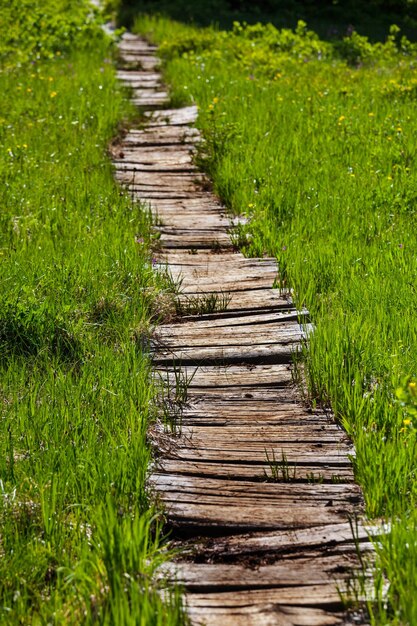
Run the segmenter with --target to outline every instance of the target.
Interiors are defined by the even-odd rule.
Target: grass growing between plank
[[[145,481],[150,452],[146,444],[146,428],[155,415],[155,390],[150,379],[147,338],[150,321],[158,315],[158,292],[165,285],[152,270],[148,244],[151,238],[149,216],[116,188],[106,150],[120,120],[130,113],[115,80],[111,46],[84,2],[71,2],[64,14],[58,2],[28,2],[12,5],[10,15],[21,15],[21,20],[3,21],[0,119],[0,250],[2,270],[0,280],[0,525],[0,622],[10,624],[178,624],[184,622],[179,592],[167,590],[159,569],[169,555],[164,548],[160,522],[150,507]]]
[[[415,319],[417,308],[417,236],[415,226],[417,207],[417,181],[416,48],[393,28],[385,44],[372,44],[355,33],[334,44],[321,41],[301,23],[296,31],[278,31],[269,25],[249,27],[236,24],[232,32],[202,30],[164,20],[143,17],[136,27],[160,43],[174,102],[196,102],[200,108],[199,124],[206,140],[202,161],[214,180],[215,189],[234,213],[250,215],[250,226],[241,226],[239,241],[248,255],[274,254],[279,260],[281,285],[294,288],[297,306],[309,308],[316,327],[305,355],[310,402],[330,405],[353,439],[356,449],[355,472],[365,491],[367,515],[389,519],[394,526],[378,547],[378,574],[375,579],[377,601],[369,604],[373,624],[417,624],[417,577],[414,570],[417,523],[416,429],[417,425],[417,336]]]

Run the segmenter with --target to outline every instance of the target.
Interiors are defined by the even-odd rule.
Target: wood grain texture
[[[151,209],[156,219],[156,270],[170,275],[177,292],[172,294],[177,314],[155,329],[149,343],[154,362],[153,379],[160,392],[161,419],[148,432],[155,451],[147,489],[164,508],[166,522],[180,556],[160,574],[183,585],[191,623],[209,626],[337,626],[367,623],[361,609],[352,617],[345,609],[340,594],[349,588],[353,571],[373,555],[369,534],[374,534],[360,519],[364,509],[361,489],[355,484],[351,460],[356,452],[346,434],[328,410],[311,408],[296,383],[301,374],[293,368],[293,359],[308,342],[313,327],[307,310],[296,310],[290,290],[280,287],[280,273],[275,258],[248,259],[234,249],[233,234],[235,225],[248,222],[244,216],[230,218],[220,200],[211,192],[211,182],[194,164],[201,136],[192,126],[198,115],[197,107],[169,108],[169,92],[161,79],[156,48],[135,35],[125,33],[120,44],[119,80],[130,87],[133,103],[145,109],[143,127],[130,129],[112,149],[115,177],[129,192],[134,200]]]

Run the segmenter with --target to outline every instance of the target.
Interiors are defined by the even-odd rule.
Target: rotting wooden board
[[[221,284],[221,292],[239,292],[260,289],[271,288],[276,280],[276,273],[274,270],[265,272],[260,272],[256,275],[248,276],[242,271],[233,272],[231,268],[225,267],[225,276]],[[195,266],[191,266],[188,271],[184,268],[179,271],[171,271],[170,274],[174,280],[182,280],[181,287],[181,294],[194,293],[197,285],[200,293],[208,290],[212,292],[219,290],[219,284],[214,275],[209,275],[206,266],[201,273]],[[162,232],[167,229],[161,228]],[[206,232],[210,232],[207,228]]]
[[[349,456],[353,455],[354,450],[344,445],[338,450],[337,445],[325,444],[310,444],[302,443],[298,444],[282,442],[275,447],[273,445],[266,448],[265,445],[241,446],[227,449],[218,445],[213,448],[192,447],[191,442],[183,446],[177,438],[171,441],[173,458],[191,461],[217,462],[221,459],[225,464],[234,463],[246,463],[249,459],[254,463],[267,463],[267,453],[272,459],[275,454],[276,463],[283,463],[290,466],[309,465],[316,464],[318,474],[322,465],[335,465],[351,466]]]
[[[266,448],[272,447],[276,448],[282,443],[328,443],[340,444],[346,439],[346,435],[342,429],[332,424],[314,426],[297,424],[290,425],[277,423],[269,424],[264,424],[258,419],[244,426],[239,420],[221,427],[217,424],[209,425],[195,425],[189,426],[182,422],[181,433],[181,440],[186,440],[186,446],[190,443],[195,446],[214,445],[223,446],[225,441],[232,441],[234,445],[240,444],[247,445],[255,440]]]
[[[245,277],[243,273],[240,283],[237,277],[226,276],[220,287],[214,282],[213,278],[204,271],[201,277],[198,271],[192,270],[178,273],[170,274],[174,282],[180,285],[180,295],[176,298],[185,304],[188,298],[190,303],[196,298],[200,297],[202,307],[198,307],[203,314],[207,307],[203,306],[204,302],[211,302],[211,308],[213,312],[226,313],[231,310],[230,306],[240,294],[252,291],[271,289],[275,280],[274,275],[254,277]],[[209,296],[215,297],[217,293],[218,298],[215,306]],[[196,285],[198,285],[199,291],[196,293]],[[213,238],[211,242],[216,242]],[[204,245],[208,243],[206,239]]]
[[[177,235],[173,234],[162,234],[160,240],[161,244],[166,248],[181,249],[188,249],[189,244],[190,246],[207,249],[212,249],[221,245],[225,248],[228,244],[232,248],[232,244],[225,235],[224,240],[221,232],[220,234],[215,233],[211,236],[205,233],[196,233],[187,235],[184,231]]]
[[[161,147],[188,145],[193,146],[199,140],[199,134],[196,129],[185,126],[166,126],[151,129],[135,130],[131,129],[123,139],[123,144],[128,147],[137,146],[163,146]]]
[[[227,390],[214,387],[204,387],[192,389],[188,396],[190,403],[212,403],[214,407],[216,402],[221,403],[230,401],[231,403],[244,400],[250,400],[274,404],[281,401],[286,403],[292,400],[295,404],[299,403],[300,398],[296,388],[292,385],[280,386],[273,387],[267,386],[262,387],[254,386],[240,386],[229,386]]]
[[[279,324],[285,325],[302,320],[308,319],[308,311],[305,309],[300,310],[294,309],[284,309],[280,311],[261,312],[257,313],[248,312],[246,315],[224,317],[221,315],[214,319],[210,314],[203,314],[198,316],[182,318],[175,324],[166,324],[161,328],[162,334],[181,332],[191,326],[196,329],[198,328],[200,332],[204,332],[205,329],[226,328],[238,329],[243,326],[252,326],[256,327],[260,325]]]
[[[161,226],[183,230],[195,224],[197,216],[191,213],[182,213],[171,211],[157,211],[153,210],[154,214],[157,214],[158,222]],[[229,229],[230,227],[228,220],[219,213],[202,212],[198,217],[200,225],[205,228],[215,229]]]
[[[158,489],[158,494],[165,507],[169,521],[175,527],[184,527],[191,533],[200,535],[204,532],[229,532],[233,530],[237,532],[249,530],[298,528],[303,527],[312,527],[321,523],[335,523],[344,521],[355,511],[355,504],[349,505],[343,501],[337,507],[327,506],[325,502],[306,505],[304,503],[284,502],[280,503],[278,499],[267,499],[257,496],[247,498],[244,504],[235,505],[236,495],[230,498],[206,499],[199,498],[198,504],[194,496],[186,497],[182,490],[169,494]],[[257,486],[263,483],[251,483]]]
[[[171,328],[171,333],[162,328],[153,336],[152,343],[159,349],[178,351],[184,349],[215,347],[219,349],[233,347],[255,346],[259,344],[274,346],[280,344],[295,343],[307,336],[299,324],[294,322],[286,324],[282,323],[263,325],[259,324],[254,328],[247,326],[236,327],[232,330],[226,327],[211,329],[207,328],[201,329],[195,321],[196,328],[192,328],[190,324]]]
[[[254,311],[258,309],[264,311],[276,308],[281,309],[289,306],[288,299],[280,295],[279,289],[250,289],[243,291],[237,291],[230,293],[226,291],[222,292],[223,285],[219,285],[219,290],[213,290],[213,288],[201,289],[177,296],[177,300],[185,306],[191,299],[200,297],[204,294],[220,294],[224,293],[229,296],[225,310],[226,314],[240,310],[249,311]]]
[[[130,85],[134,83],[141,86],[142,88],[149,83],[156,83],[162,85],[159,73],[152,73],[144,71],[138,70],[118,70],[116,75],[119,80]],[[142,132],[136,129],[131,132]]]
[[[171,212],[177,210],[181,211],[184,214],[198,214],[202,211],[207,212],[205,211],[220,213],[221,217],[225,217],[225,210],[221,203],[216,201],[207,191],[196,197],[192,196],[186,199],[173,200],[169,199],[162,199],[154,203],[156,210],[160,212]],[[198,179],[201,185],[205,184],[206,180],[203,174]],[[239,256],[243,258],[243,254]]]
[[[130,80],[125,80],[125,86],[131,89],[135,95],[139,97],[143,91],[144,95],[145,94],[150,91],[160,91],[164,90],[167,95],[169,93],[165,90],[160,80],[149,80],[145,81],[132,79]]]
[[[359,520],[355,522],[344,522],[336,524],[327,524],[306,529],[300,529],[233,535],[218,538],[199,542],[194,540],[191,548],[199,558],[205,558],[212,562],[225,560],[229,562],[232,557],[242,557],[254,554],[259,555],[277,553],[281,559],[285,557],[296,558],[298,554],[302,554],[309,550],[318,549],[325,553],[331,553],[337,546],[343,550],[343,545],[352,543],[361,544],[369,550],[373,551],[373,546],[368,537],[378,536],[382,529],[375,525],[365,524]]]
[[[125,32],[122,36],[121,40],[118,45],[118,49],[123,50],[136,51],[155,52],[158,47],[142,40],[135,35],[130,33]]]
[[[132,199],[142,203],[151,204],[154,200],[166,199],[174,201],[177,200],[187,200],[192,197],[197,197],[204,198],[205,192],[200,191],[197,185],[193,184],[189,189],[185,189],[174,186],[172,190],[168,190],[165,188],[156,186],[152,189],[148,186],[134,183],[134,178],[129,181],[134,184],[128,184],[126,185],[131,194]]]
[[[188,173],[196,172],[196,169],[192,162],[190,155],[183,153],[181,157],[175,158],[167,153],[165,157],[158,158],[157,154],[154,158],[138,155],[138,160],[134,161],[129,161],[126,159],[113,161],[114,166],[117,170],[124,171],[130,171],[139,172],[143,171],[162,172],[174,172],[178,171]]]
[[[182,428],[205,427],[215,427],[222,430],[227,427],[233,427],[241,429],[249,428],[253,429],[257,426],[270,426],[276,428],[276,436],[279,436],[280,429],[288,430],[305,422],[313,431],[318,428],[325,429],[331,422],[325,417],[315,417],[301,411],[299,406],[295,404],[285,404],[286,410],[278,409],[273,406],[269,406],[269,413],[263,406],[260,413],[256,413],[256,407],[261,408],[257,402],[252,412],[247,411],[242,414],[238,413],[239,409],[239,402],[229,401],[224,408],[219,402],[215,403],[207,396],[208,407],[206,411],[202,401],[200,411],[195,408],[183,408],[181,415],[181,422]],[[194,395],[191,394],[191,402]],[[334,426],[335,430],[340,427]]]
[[[298,586],[301,580],[306,585],[320,585],[332,583],[335,579],[342,581],[350,576],[352,567],[357,566],[357,555],[349,551],[344,558],[341,554],[326,556],[316,556],[312,559],[307,557],[294,559],[290,568],[285,560],[278,561],[272,565],[261,565],[257,567],[246,567],[240,564],[180,563],[173,563],[166,569],[171,577],[179,583],[186,586],[189,592],[202,592],[238,590],[247,589],[263,589]]]
[[[215,320],[210,319],[206,320],[204,314],[200,317],[196,316],[192,319],[173,324],[168,324],[164,325],[157,331],[159,336],[164,337],[190,336],[191,337],[197,336],[200,338],[206,336],[211,338],[214,334],[218,332],[219,336],[228,335],[236,333],[245,333],[252,332],[256,333],[281,332],[292,332],[295,328],[300,329],[299,318],[307,314],[306,310],[300,312],[293,310],[288,313],[282,312],[261,313],[235,317],[231,317],[224,319],[220,317]]]
[[[267,385],[272,387],[277,386],[287,385],[292,382],[292,376],[289,367],[286,365],[274,364],[276,365],[231,365],[227,367],[215,367],[211,366],[197,367],[181,367],[181,373],[180,377],[189,389],[197,387],[214,387],[218,388],[234,386],[238,385],[243,386],[256,386]],[[157,375],[175,381],[179,375],[178,368],[169,367],[165,368],[156,368]]]
[[[150,44],[139,39],[135,36],[124,33],[121,40],[118,45],[118,49],[124,51],[146,53],[150,54],[154,54],[157,50],[157,46]]]
[[[184,474],[192,476],[203,476],[209,478],[225,478],[235,480],[244,480],[259,481],[272,480],[271,468],[268,463],[224,463],[223,461],[213,462],[187,461],[170,458],[166,458],[162,460],[158,459],[157,466],[158,470],[167,473]],[[335,482],[333,481],[348,482],[352,482],[354,478],[353,471],[350,465],[345,467],[339,465],[333,466],[329,464],[318,467],[314,464],[308,465],[300,465],[295,467],[295,480],[300,481]],[[294,470],[290,465],[287,469],[291,475]]]
[[[194,624],[202,626],[307,626],[348,626],[343,617],[342,613],[330,612],[320,609],[314,609],[305,607],[278,605],[268,602],[254,604],[252,597],[247,604],[241,607],[207,607],[201,606],[197,608],[188,605],[188,612]]]
[[[172,146],[162,146],[157,148],[153,147],[143,146],[139,148],[133,148],[126,146],[124,150],[124,160],[132,162],[143,162],[143,160],[153,162],[161,160],[165,162],[180,163],[184,162],[184,158],[190,163],[193,152],[193,148],[191,146],[183,145],[178,146],[174,145]]]
[[[136,54],[127,52],[126,53],[122,52],[120,56],[122,61],[129,66],[134,64],[135,67],[139,66],[142,70],[149,70],[153,71],[158,68],[159,68],[161,64],[160,59],[151,55]]]
[[[158,485],[165,497],[178,493],[179,489],[183,491],[184,498],[194,498],[194,502],[214,504],[228,502],[233,506],[246,506],[254,499],[259,498],[270,502],[275,501],[283,504],[294,503],[305,506],[326,505],[330,508],[362,501],[360,488],[355,484],[348,483],[344,484],[307,484],[287,482],[267,482],[254,484],[250,481],[238,481],[189,476],[180,476],[175,474],[155,473],[151,477],[151,485]],[[240,497],[240,502],[230,502],[236,494]]]
[[[169,100],[168,96],[162,92],[156,91],[153,93],[138,95],[138,93],[132,101],[136,106],[143,107],[152,107],[156,108],[163,104],[168,104]]]
[[[197,117],[198,112],[197,107],[193,105],[194,106],[185,107],[178,109],[168,109],[161,111],[145,113],[145,115],[148,119],[148,123],[149,127],[164,125],[188,125],[194,123]]]
[[[148,146],[132,147],[128,145],[124,147],[124,157],[126,161],[137,162],[142,162],[143,159],[154,161],[169,159],[175,162],[182,159],[185,156],[189,158],[195,150],[195,147],[191,145],[172,145],[162,146],[157,148]]]
[[[168,350],[160,350],[154,353],[153,359],[156,364],[176,361],[185,365],[190,364],[199,364],[216,363],[220,364],[227,363],[261,363],[265,364],[272,363],[291,363],[293,357],[299,349],[299,342],[291,339],[271,344],[264,343],[255,345],[233,346],[183,347],[175,348]]]
[[[284,605],[289,604],[293,606],[321,606],[330,605],[336,607],[342,607],[340,595],[333,582],[322,585],[305,585],[294,587],[286,587],[263,590],[259,590],[236,592],[225,592],[203,596],[199,594],[188,594],[187,598],[189,606],[200,607],[224,607],[228,606],[235,608],[240,606],[244,607],[250,604],[264,603],[278,605],[282,604]]]
[[[238,415],[233,414],[233,410],[237,412],[238,407],[229,408],[229,412],[223,412],[221,407],[218,403],[216,412],[213,405],[212,411],[207,413],[203,410],[191,413],[185,409],[181,414],[180,421],[183,435],[187,431],[183,429],[193,429],[203,427],[221,429],[228,427],[232,427],[240,429],[244,429],[248,428],[254,430],[256,426],[269,426],[275,428],[275,436],[279,437],[280,431],[285,429],[289,437],[294,437],[293,428],[300,425],[301,420],[304,419],[314,432],[317,429],[325,429],[329,422],[324,417],[313,419],[306,413],[304,416],[300,411],[298,406],[294,405],[291,410],[276,412],[272,406],[269,413],[262,413],[258,416],[255,411],[251,414]],[[311,433],[310,437],[315,437]]]
[[[164,192],[166,197],[174,197],[179,192],[191,192],[196,193],[200,188],[201,183],[205,178],[198,173],[184,173],[180,171],[174,172],[143,171],[139,174],[135,172],[116,171],[115,174],[116,179],[127,185],[130,190],[135,193],[136,198],[140,196],[141,192],[147,194],[151,197],[154,195],[158,196],[160,192]]]
[[[172,272],[180,271],[182,267],[189,266],[199,268],[208,268],[212,265],[215,272],[221,269],[226,272],[234,270],[242,270],[246,272],[253,272],[257,276],[262,273],[262,275],[266,272],[272,272],[275,276],[277,273],[277,264],[275,259],[267,258],[254,259],[246,258],[237,252],[218,254],[203,252],[192,254],[188,252],[179,251],[174,253],[167,253],[169,260],[169,264]]]

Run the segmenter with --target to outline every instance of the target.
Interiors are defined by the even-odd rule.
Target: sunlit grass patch
[[[153,271],[150,251],[151,227],[149,212],[133,202],[115,185],[106,147],[122,121],[132,113],[116,81],[112,58],[113,48],[100,29],[89,4],[74,1],[63,15],[58,3],[28,3],[14,11],[28,11],[0,44],[2,58],[0,116],[0,256],[2,267],[0,282],[0,619],[1,623],[117,624],[178,624],[184,621],[180,595],[158,571],[168,556],[159,520],[145,484],[151,454],[146,439],[147,426],[156,418],[155,390],[150,375],[149,348],[144,338],[151,319],[158,318],[159,293],[166,280]],[[31,20],[37,22],[29,33],[25,29]],[[19,35],[21,50],[15,47]]]

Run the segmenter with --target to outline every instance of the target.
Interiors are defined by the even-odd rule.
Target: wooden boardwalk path
[[[192,159],[199,137],[192,125],[198,115],[195,106],[168,110],[168,94],[162,83],[154,47],[134,35],[126,34],[120,45],[121,64],[118,77],[132,88],[133,102],[144,108],[148,123],[144,129],[129,130],[114,158],[117,179],[129,189],[134,199],[149,203],[159,222],[160,244],[158,260],[181,285],[177,306],[183,317],[159,328],[155,337],[154,369],[167,380],[171,390],[171,416],[177,427],[171,436],[162,433],[158,446],[161,451],[149,483],[166,508],[167,521],[184,552],[171,571],[185,587],[189,613],[193,623],[219,626],[267,625],[304,626],[364,624],[360,616],[345,612],[339,597],[357,563],[356,549],[369,550],[366,531],[359,524],[355,546],[349,518],[363,513],[362,493],[354,481],[349,456],[354,453],[349,440],[327,412],[304,407],[292,380],[291,358],[309,328],[301,322],[307,313],[294,310],[289,294],[271,288],[278,274],[275,259],[248,259],[234,249],[230,239],[230,223],[219,200],[210,191],[205,176],[197,170]],[[188,398],[181,408],[174,401],[183,400]]]

